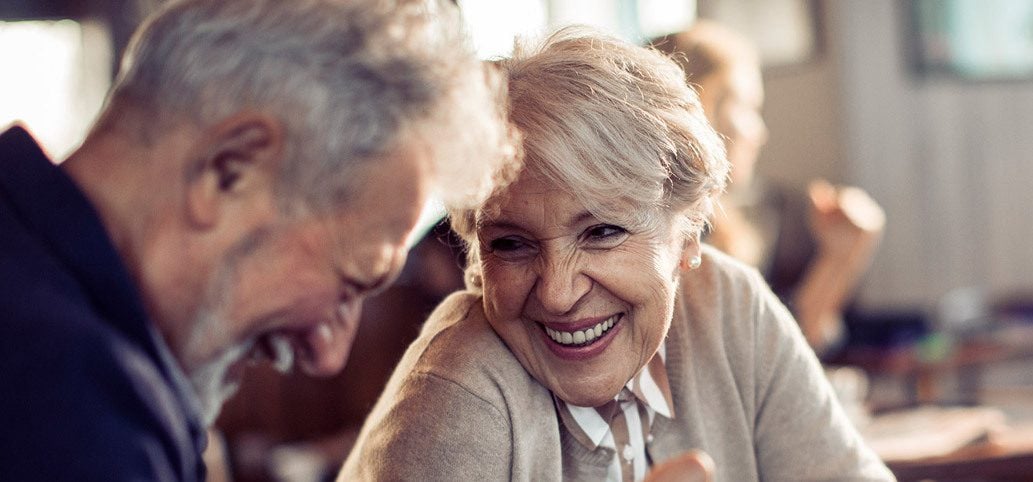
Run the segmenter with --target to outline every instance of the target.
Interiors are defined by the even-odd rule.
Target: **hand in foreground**
[[[676,457],[658,464],[646,475],[645,482],[713,482],[714,463],[710,456],[699,450],[690,450]]]

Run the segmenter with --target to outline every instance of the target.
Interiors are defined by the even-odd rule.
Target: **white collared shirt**
[[[673,408],[670,389],[664,363],[665,351],[662,345],[660,349],[640,372],[632,378],[612,401],[598,407],[584,407],[568,404],[553,395],[560,417],[576,439],[583,445],[592,450],[602,447],[615,449],[615,456],[609,467],[607,480],[617,482],[639,481],[644,478],[651,464],[646,451],[646,446],[651,440],[650,428],[657,415],[673,420]]]

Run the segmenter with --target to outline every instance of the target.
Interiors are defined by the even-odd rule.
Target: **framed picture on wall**
[[[918,75],[945,75],[974,80],[996,80],[1033,79],[1033,0],[910,0],[907,5],[909,50],[912,64]]]

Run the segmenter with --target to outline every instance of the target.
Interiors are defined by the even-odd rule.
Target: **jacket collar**
[[[74,277],[100,317],[147,353],[179,395],[182,403],[202,436],[200,405],[186,377],[144,310],[139,292],[92,204],[69,176],[49,159],[29,133],[19,125],[0,134],[0,197],[12,209],[12,213],[51,255]]]

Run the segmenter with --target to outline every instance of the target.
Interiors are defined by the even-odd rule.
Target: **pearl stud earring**
[[[689,262],[689,268],[690,270],[694,270],[700,267],[702,263],[702,261],[701,257],[697,255],[692,257]]]

